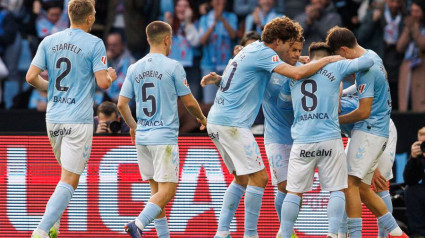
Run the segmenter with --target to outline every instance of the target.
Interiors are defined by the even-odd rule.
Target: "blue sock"
[[[376,194],[380,197],[381,197],[385,204],[390,214],[391,213],[393,212],[393,207],[390,194],[388,190],[383,191]],[[386,231],[384,227],[382,227],[381,223],[378,222],[378,237],[386,237],[388,236],[388,232]]]
[[[384,215],[380,217],[378,217],[378,226],[383,228],[385,230],[389,232],[390,232],[398,228],[398,225],[396,221],[392,215],[392,214],[388,212]]]
[[[168,218],[164,217],[159,219],[154,219],[154,224],[157,232],[158,238],[170,238],[170,232],[169,232],[167,219]]]
[[[148,202],[145,207],[139,215],[137,219],[136,220],[136,224],[138,227],[138,228],[142,230],[148,225],[161,213],[162,209],[157,205],[151,202]]]
[[[347,218],[347,223],[349,234],[350,234],[350,238],[361,238],[362,236],[362,218]]]
[[[258,235],[257,230],[257,225],[261,207],[262,203],[262,199],[264,191],[264,188],[253,186],[248,185],[246,190],[245,201],[245,236],[253,236]]]
[[[340,234],[346,234],[348,233],[347,220],[347,215],[345,210],[344,208],[344,213],[342,218],[341,221],[338,232]]]
[[[239,205],[241,199],[244,193],[246,188],[234,182],[232,182],[227,189],[224,195],[222,208],[220,214],[218,227],[217,231],[230,231],[230,224],[232,220]]]
[[[337,234],[345,209],[345,196],[343,192],[339,191],[333,191],[335,192],[331,192],[330,197],[327,208],[328,224],[329,222],[328,229],[328,234]]]
[[[275,208],[279,219],[279,223],[281,220],[281,210],[283,202],[286,196],[286,193],[284,193],[278,190],[275,197]]]
[[[282,233],[281,234],[282,238],[289,238],[292,236],[293,230],[294,225],[298,216],[299,211],[300,207],[301,198],[297,195],[288,193],[285,198],[282,205],[281,216],[281,229]]]
[[[40,223],[37,228],[47,232],[48,233],[51,228],[59,219],[69,203],[73,195],[74,191],[73,187],[68,184],[63,182],[59,182],[54,192],[50,198],[46,206],[45,212]]]

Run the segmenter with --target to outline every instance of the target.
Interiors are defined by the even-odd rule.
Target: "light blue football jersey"
[[[389,134],[389,124],[392,107],[389,85],[386,76],[386,72],[382,60],[375,52],[369,50],[363,55],[373,59],[374,64],[368,71],[356,73],[356,83],[359,96],[359,100],[366,98],[373,98],[372,108],[368,119],[355,123],[354,130],[359,130],[379,136],[388,138]]]
[[[264,144],[270,144],[274,143],[281,144],[292,144],[293,142],[291,135],[291,127],[294,120],[294,116],[290,91],[290,79],[277,73],[273,73],[266,87],[263,100],[262,107],[265,119]],[[297,62],[297,66],[301,64]]]
[[[32,62],[33,65],[43,70],[47,68],[49,81],[48,92],[48,102],[46,116],[46,121],[50,123],[66,123],[89,124],[93,124],[93,100],[95,89],[95,80],[94,73],[98,71],[107,69],[106,50],[102,40],[80,29],[68,29],[46,37],[40,44],[36,54]]]
[[[302,144],[319,142],[341,138],[341,134],[339,125],[338,116],[340,85],[343,78],[360,70],[367,70],[373,65],[373,61],[365,56],[360,58],[352,60],[344,60],[329,64],[322,68],[315,74],[308,78],[297,81],[291,80],[291,94],[294,110],[294,122],[291,129],[291,134],[295,144]]]
[[[275,51],[268,47],[262,42],[257,41],[245,47],[231,62],[223,74],[219,89],[216,95],[215,101],[208,115],[208,122],[213,124],[246,128],[250,129],[258,113],[263,97],[266,85],[269,81],[274,68],[278,65],[283,63],[278,56]]]
[[[340,115],[344,115],[349,113],[357,109],[358,105],[358,96],[354,95],[348,95],[341,97],[341,111]],[[340,128],[342,133],[346,135],[347,137],[351,137],[351,132],[354,126],[354,123],[349,123],[351,124],[340,124]]]
[[[141,145],[152,145],[177,144],[177,140],[179,124],[177,105],[178,96],[183,96],[191,93],[186,78],[186,74],[183,67],[180,63],[161,54],[147,54],[147,55],[129,67],[125,81],[121,89],[120,95],[131,99],[135,96],[136,106],[137,123],[136,136],[136,144]]]

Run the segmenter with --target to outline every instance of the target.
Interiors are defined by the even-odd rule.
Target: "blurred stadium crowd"
[[[388,74],[394,110],[425,112],[425,8],[425,0],[226,0],[104,0],[96,2],[96,21],[91,33],[104,40],[107,50],[108,64],[117,70],[118,78],[108,90],[97,89],[95,98],[96,106],[105,101],[116,102],[129,65],[144,56],[148,50],[145,27],[154,20],[168,21],[173,27],[173,44],[170,57],[182,63],[186,70],[188,82],[195,97],[202,103],[205,110],[213,103],[217,87],[213,86],[203,88],[199,85],[202,76],[212,71],[221,74],[233,54],[233,49],[246,32],[255,31],[260,34],[265,24],[274,18],[283,15],[293,18],[303,26],[306,43],[302,54],[307,56],[307,49],[311,42],[323,41],[328,30],[336,25],[344,26],[354,31],[361,45],[378,53],[383,60]],[[0,0],[0,109],[25,109],[45,111],[47,104],[46,94],[30,87],[25,83],[25,76],[38,45],[43,38],[68,27],[67,5],[70,0]]]

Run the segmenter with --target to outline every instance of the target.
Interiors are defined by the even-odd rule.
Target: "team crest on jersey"
[[[272,57],[272,62],[279,62],[279,59],[278,55],[276,55]]]
[[[189,84],[186,78],[185,77],[184,84],[187,88],[189,88]]]
[[[101,58],[101,62],[105,65],[106,65],[107,60],[106,56],[102,56]]]
[[[366,85],[367,84],[360,84],[358,87],[358,92],[361,94],[364,92]]]

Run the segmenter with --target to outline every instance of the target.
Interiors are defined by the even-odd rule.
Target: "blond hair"
[[[94,0],[72,0],[69,2],[68,9],[69,15],[71,23],[78,24],[83,24],[89,15],[94,14],[95,10],[94,5]]]

